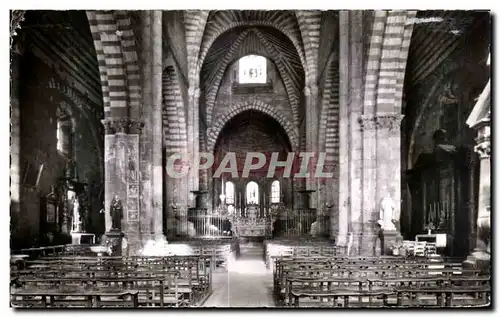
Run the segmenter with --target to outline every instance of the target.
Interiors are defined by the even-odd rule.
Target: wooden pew
[[[325,292],[336,291],[340,289],[347,290],[345,289],[353,290],[351,289],[362,291],[366,286],[367,281],[348,278],[318,277],[307,278],[301,277],[292,277],[288,276],[284,296],[284,306],[291,306],[294,302],[290,291],[300,291]]]
[[[138,291],[134,290],[102,289],[84,290],[78,288],[76,289],[20,289],[11,293],[11,306],[15,308],[55,308],[59,307],[74,308],[82,307],[103,308],[105,307],[120,308],[128,307],[133,308],[138,308]]]
[[[455,287],[451,286],[445,287],[428,287],[424,288],[404,287],[396,287],[395,290],[397,298],[397,307],[421,307],[425,306],[438,307],[456,307],[460,305],[453,305],[453,298],[457,295],[469,295],[476,300],[475,304],[461,305],[465,307],[470,307],[476,305],[484,305],[490,303],[490,296],[491,288],[486,286]],[[418,298],[423,295],[430,295],[434,300],[431,304]],[[479,298],[480,302],[476,302]]]
[[[381,279],[383,287],[375,289],[371,286],[361,290],[376,292],[380,291],[393,292],[395,286],[408,286],[412,282],[425,280],[429,283],[424,286],[439,286],[439,281],[450,281],[457,279],[452,283],[458,283],[459,279],[464,283],[472,283],[472,279],[480,274],[480,270],[464,270],[456,262],[450,263],[438,263],[419,258],[405,259],[393,257],[383,258],[353,258],[337,257],[329,258],[320,256],[307,259],[301,257],[277,258],[273,271],[274,288],[279,304],[290,304],[294,284],[288,284],[288,280],[299,279],[307,279],[307,283],[318,282],[328,277],[324,276],[320,277],[316,272],[323,270],[330,271],[333,277],[339,269],[345,279],[346,278],[358,286],[362,279],[373,278]],[[312,294],[311,289],[304,288],[298,281],[299,287],[295,294],[303,293]],[[337,291],[333,289],[323,289],[323,297],[328,298],[328,291]],[[368,296],[369,300],[367,306],[373,305],[371,300],[375,296]],[[387,279],[392,279],[393,283],[389,286]],[[358,287],[349,291],[360,291]],[[357,303],[362,303],[360,296]],[[308,296],[302,294],[298,298]],[[282,280],[286,281],[285,286]],[[480,278],[481,282],[485,278]],[[334,293],[334,297],[339,295]]]
[[[178,275],[171,272],[162,276],[148,277],[142,276],[126,277],[120,276],[92,278],[81,277],[51,278],[44,277],[30,278],[19,278],[14,293],[20,289],[27,290],[38,290],[42,289],[49,290],[57,290],[74,288],[84,291],[88,291],[96,289],[101,290],[128,289],[134,290],[138,292],[138,307],[153,307],[157,306],[162,307],[176,307],[189,306],[189,302],[183,299],[177,288],[176,281]]]
[[[194,305],[203,301],[212,293],[212,275],[210,262],[213,258],[200,256],[174,256],[172,257],[59,257],[44,258],[43,260],[29,261],[28,264],[32,267],[37,265],[39,269],[30,270],[18,273],[29,274],[40,274],[40,269],[43,270],[47,268],[57,269],[56,272],[45,272],[54,276],[64,276],[64,272],[67,270],[71,271],[75,268],[79,268],[81,273],[85,273],[93,277],[110,277],[112,272],[118,272],[123,276],[136,276],[136,271],[140,270],[144,275],[144,271],[158,272],[167,271],[176,271],[180,272],[180,277],[178,280],[178,286],[179,292],[183,293],[187,297],[190,304]]]
[[[338,307],[340,299],[344,300],[341,307],[349,308],[347,307],[367,307],[363,305],[362,299],[367,298],[368,302],[371,307],[388,307],[388,297],[394,293],[393,291],[363,291],[341,290],[340,289],[328,291],[316,290],[318,291],[308,290],[294,290],[292,289],[290,293],[293,300],[293,307]],[[310,302],[300,304],[300,298],[307,298],[311,300]],[[349,300],[356,298],[357,302],[353,303]],[[381,299],[382,303],[380,305],[380,301],[373,299]],[[315,299],[318,301],[311,301]],[[374,303],[378,303],[375,306]]]

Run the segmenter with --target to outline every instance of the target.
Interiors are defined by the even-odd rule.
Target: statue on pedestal
[[[389,194],[386,197],[381,200],[380,207],[380,218],[382,225],[382,229],[385,231],[392,231],[397,230],[394,224],[395,208],[396,210],[395,205],[393,200]]]
[[[111,203],[110,209],[110,213],[112,220],[112,226],[111,230],[118,231],[122,230],[121,229],[121,221],[123,217],[123,207],[121,201],[118,196],[119,195],[115,195]]]
[[[79,200],[77,196],[75,195],[73,202],[73,221],[72,232],[80,232],[82,228],[81,227],[80,207]]]

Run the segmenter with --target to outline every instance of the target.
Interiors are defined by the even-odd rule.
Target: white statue
[[[316,221],[312,223],[310,230],[310,235],[314,237],[317,237],[319,234],[319,225],[318,221]]]
[[[73,232],[80,232],[81,230],[81,223],[79,211],[79,202],[77,197],[75,195],[73,203]]]
[[[382,225],[382,229],[385,230],[396,230],[396,228],[393,221],[394,220],[395,212],[395,205],[393,200],[390,195],[389,193],[388,195],[381,200],[380,207],[380,218]]]

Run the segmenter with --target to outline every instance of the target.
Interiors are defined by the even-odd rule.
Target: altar
[[[253,204],[251,205],[247,205],[246,209],[243,215],[238,215],[233,218],[233,224],[234,234],[239,237],[265,237],[270,236],[272,231],[270,219],[266,217],[261,217],[259,214],[259,206]]]

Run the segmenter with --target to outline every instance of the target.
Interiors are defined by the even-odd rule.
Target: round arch
[[[292,124],[280,113],[271,106],[260,100],[256,100],[252,102],[246,102],[238,104],[225,111],[225,113],[219,117],[212,127],[207,131],[208,141],[207,151],[211,153],[214,151],[217,140],[224,126],[235,116],[245,111],[254,110],[265,114],[271,117],[278,122],[285,131],[292,147],[292,151],[297,151],[299,143],[298,132],[294,129]]]

